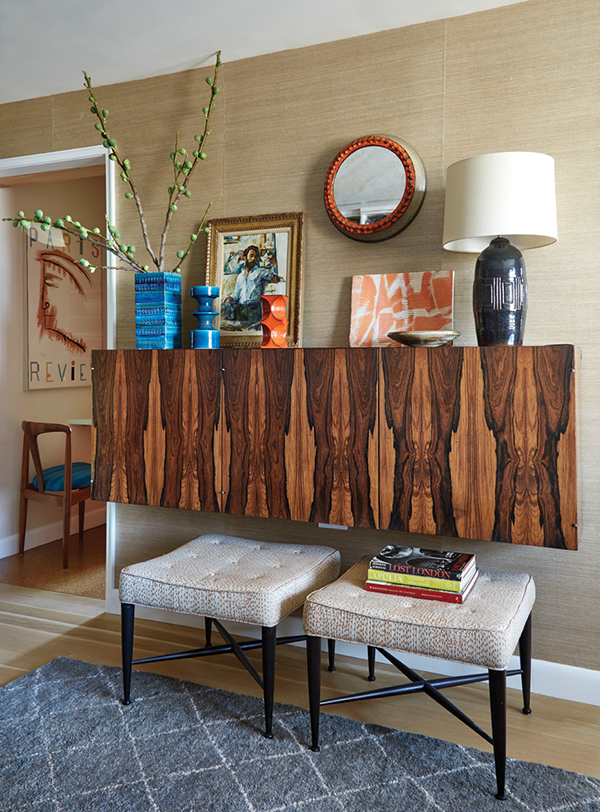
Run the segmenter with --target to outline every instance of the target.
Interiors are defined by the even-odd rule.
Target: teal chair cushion
[[[84,462],[74,462],[72,465],[72,490],[89,487],[91,483],[91,464]],[[44,483],[46,491],[64,491],[64,465],[58,465],[43,470]],[[38,488],[38,479],[36,475],[33,480],[34,487]]]

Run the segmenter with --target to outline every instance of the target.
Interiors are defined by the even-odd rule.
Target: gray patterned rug
[[[274,739],[267,741],[260,733],[263,717],[261,700],[141,672],[134,673],[132,706],[124,707],[120,704],[121,670],[60,658],[0,688],[0,812],[365,812],[560,812],[600,812],[600,780],[540,765],[511,760],[507,766],[509,797],[504,803],[494,799],[495,777],[490,754],[421,736],[323,714],[320,754],[308,749],[309,727],[308,712],[291,706],[275,705]]]

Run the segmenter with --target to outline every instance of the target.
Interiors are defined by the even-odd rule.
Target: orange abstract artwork
[[[435,271],[421,273],[411,272],[388,274],[353,276],[352,288],[350,346],[384,346],[396,343],[387,336],[390,331],[424,331],[453,329],[453,297],[454,271]]]

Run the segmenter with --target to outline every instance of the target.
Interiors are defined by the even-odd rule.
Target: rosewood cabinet
[[[94,469],[93,498],[99,500],[384,529],[575,549],[577,544],[573,346],[538,347],[248,350],[98,351],[93,352],[93,407]]]

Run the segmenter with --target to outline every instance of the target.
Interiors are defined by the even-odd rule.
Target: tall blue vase
[[[219,287],[215,286],[192,286],[190,290],[190,294],[192,298],[196,299],[198,306],[197,310],[191,315],[196,316],[198,323],[198,329],[191,330],[191,349],[212,349],[220,347],[220,334],[218,329],[214,329],[214,319],[217,314],[213,307],[213,302],[219,295]]]
[[[170,272],[135,273],[135,305],[136,345],[137,349],[173,349],[181,347],[182,339],[181,316],[181,274]]]

